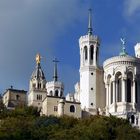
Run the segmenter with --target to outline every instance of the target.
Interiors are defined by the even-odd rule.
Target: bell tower
[[[37,54],[36,57],[36,65],[35,69],[32,74],[30,80],[29,88],[28,97],[28,105],[30,106],[34,106],[40,108],[42,107],[42,102],[46,96],[47,94],[46,86],[46,82],[47,82],[43,71],[41,67],[41,58],[40,54]]]
[[[99,39],[97,36],[93,35],[92,20],[92,13],[91,9],[89,9],[88,26],[88,31],[87,35],[81,36],[79,40],[80,54],[80,100],[82,109],[87,110],[89,113],[89,110],[92,110],[94,113],[94,110],[96,110],[98,106],[97,100],[98,96],[98,81],[100,77],[100,75],[98,78],[100,71],[98,63],[99,55],[99,48],[100,44]]]

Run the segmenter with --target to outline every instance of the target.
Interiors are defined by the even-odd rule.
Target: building
[[[140,125],[140,117],[139,113],[140,109],[140,44],[138,43],[135,47],[135,57],[131,56],[126,53],[125,46],[125,39],[123,38],[121,39],[122,45],[122,49],[119,55],[108,59],[104,61],[103,66],[99,66],[99,61],[100,41],[99,37],[93,34],[92,27],[92,22],[91,9],[89,12],[88,31],[86,35],[80,37],[79,41],[80,59],[80,71],[79,69],[80,77],[80,81],[75,86],[75,93],[69,93],[65,98],[63,94],[64,92],[64,87],[62,83],[58,81],[57,70],[57,62],[55,59],[55,63],[53,81],[47,83],[45,79],[42,69],[41,71],[40,63],[37,63],[36,70],[33,72],[30,84],[30,88],[31,90],[34,86],[34,90],[30,91],[28,96],[30,100],[28,105],[34,105],[42,108],[42,114],[47,115],[53,115],[60,116],[65,114],[76,117],[85,117],[96,114],[113,115],[130,120],[130,122],[137,126]],[[39,88],[46,82],[46,88]],[[41,98],[41,102],[37,100],[40,93]],[[40,79],[43,83],[39,86],[37,83],[40,83]],[[36,84],[33,86],[35,80]],[[36,101],[38,101],[38,105],[37,106]],[[41,92],[35,92],[36,90]]]
[[[67,115],[80,118],[98,114],[105,115],[112,115],[123,118],[127,119],[135,126],[140,126],[140,43],[137,43],[135,47],[135,57],[128,55],[125,49],[126,46],[124,38],[121,38],[122,45],[122,49],[120,53],[116,56],[110,58],[104,61],[103,66],[99,66],[99,61],[100,41],[99,37],[93,34],[92,26],[92,22],[91,9],[89,12],[88,31],[86,35],[80,37],[79,41],[80,61],[80,67],[79,71],[80,75],[80,81],[76,83],[75,88],[75,93],[68,93],[66,97],[64,97],[64,86],[62,82],[58,80],[57,63],[58,62],[55,58],[54,63],[54,73],[52,81],[47,81],[45,77],[44,73],[41,67],[41,58],[39,54],[36,55],[36,66],[31,76],[30,81],[28,96],[28,105],[38,107],[41,111],[41,115],[53,115],[58,116]],[[3,98],[4,104],[8,106],[9,90],[4,94]],[[17,101],[20,99],[15,96],[13,98]]]
[[[28,97],[28,105],[30,106],[39,107],[37,108],[41,110],[41,115],[48,115],[46,116],[53,115],[58,116],[67,115],[79,118],[81,118],[81,109],[80,102],[78,101],[69,101],[65,99],[64,94],[64,86],[62,82],[58,80],[57,63],[59,61],[55,60],[57,59],[53,60],[54,64],[54,71],[53,80],[48,82],[47,82],[43,71],[41,67],[41,59],[40,54],[37,54],[36,57],[36,67],[31,76],[29,88]]]
[[[3,98],[3,102],[6,107],[6,108],[10,109],[14,109],[16,107],[21,107],[26,105],[27,103],[26,99],[26,95],[27,91],[21,90],[13,89],[12,85],[11,88],[7,89],[4,93],[3,96],[2,100]]]

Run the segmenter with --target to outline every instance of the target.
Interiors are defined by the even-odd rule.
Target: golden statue
[[[38,53],[36,56],[36,63],[39,64],[40,64],[41,58],[40,54]]]

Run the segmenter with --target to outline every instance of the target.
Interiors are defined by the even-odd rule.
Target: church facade
[[[122,45],[122,49],[119,55],[109,58],[103,62],[103,66],[99,66],[99,62],[100,40],[98,36],[94,35],[92,29],[92,23],[91,10],[89,10],[88,33],[85,35],[80,37],[79,41],[80,61],[80,70],[79,68],[80,81],[76,83],[75,88],[75,94],[67,94],[65,98],[64,93],[64,86],[62,82],[58,80],[57,67],[57,59],[54,60],[54,73],[52,81],[47,81],[44,73],[41,67],[41,59],[40,54],[36,54],[36,65],[35,69],[32,74],[30,80],[29,89],[27,97],[27,102],[28,106],[34,106],[41,110],[41,115],[53,115],[60,116],[67,115],[79,118],[83,117],[87,117],[91,115],[101,114],[102,115],[115,115],[115,116],[127,119],[135,126],[140,126],[140,64],[140,45],[138,42],[134,48],[135,50],[135,55],[134,57],[127,54],[125,48],[125,39],[123,38],[121,39]]]
[[[28,96],[28,105],[32,105],[34,106],[41,107],[42,114],[47,115],[54,115],[61,116],[65,114],[76,117],[87,117],[91,115],[101,114],[102,115],[114,115],[118,117],[124,118],[129,120],[133,125],[138,126],[140,125],[140,71],[140,45],[139,43],[134,47],[135,51],[135,55],[134,57],[127,54],[125,48],[125,39],[121,38],[122,45],[122,49],[119,55],[110,58],[104,61],[103,66],[99,66],[99,61],[100,41],[99,37],[93,34],[92,27],[92,23],[91,10],[89,10],[88,33],[85,35],[80,37],[79,41],[80,61],[80,70],[79,68],[80,81],[76,83],[75,88],[75,94],[68,94],[64,98],[64,86],[62,82],[58,81],[57,72],[57,61],[55,61],[54,74],[53,81],[49,82],[46,81],[44,75],[43,71],[41,70],[40,61],[37,64],[36,69],[33,73],[30,82],[30,88]],[[38,59],[41,56],[37,56]],[[37,98],[40,96],[42,98]],[[34,82],[36,83],[34,86]]]

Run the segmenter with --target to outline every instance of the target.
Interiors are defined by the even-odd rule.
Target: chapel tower
[[[79,40],[80,54],[80,100],[82,109],[86,110],[87,112],[91,112],[91,114],[95,114],[96,110],[100,107],[100,99],[103,97],[100,97],[101,90],[103,89],[103,73],[102,69],[99,68],[99,50],[100,42],[98,37],[94,35],[93,34],[92,22],[91,9],[89,9],[88,26],[88,31],[87,35],[81,36]],[[104,101],[101,102],[104,103]]]
[[[46,86],[46,79],[43,71],[41,67],[41,58],[40,54],[37,54],[36,57],[36,67],[31,76],[29,88],[28,99],[28,105],[30,106],[34,106],[40,108],[41,108],[42,104],[42,102],[46,96],[47,95]]]

